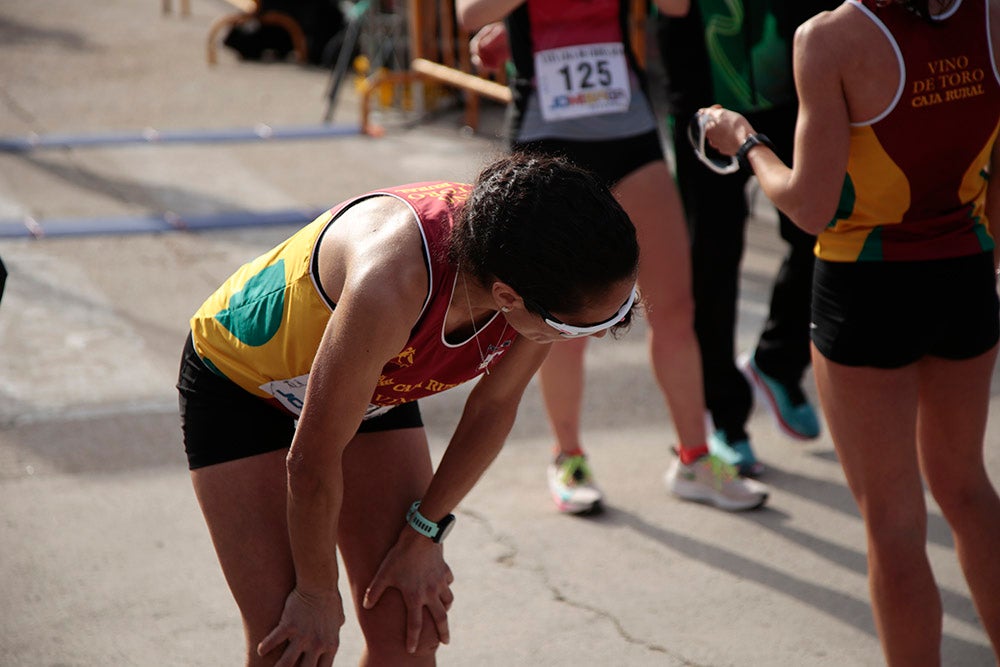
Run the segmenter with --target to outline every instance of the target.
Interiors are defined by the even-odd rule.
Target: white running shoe
[[[603,495],[596,485],[584,455],[566,456],[560,454],[554,462],[549,464],[547,473],[549,490],[555,503],[561,512],[572,514],[588,514],[599,510]]]
[[[726,463],[713,454],[706,454],[689,465],[683,464],[678,456],[671,464],[665,476],[665,482],[668,490],[673,494],[683,499],[711,504],[726,511],[739,511],[759,508],[766,503],[769,493],[768,486],[754,480],[740,477],[735,466]]]

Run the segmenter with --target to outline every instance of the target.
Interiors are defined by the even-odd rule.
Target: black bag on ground
[[[345,21],[337,0],[260,0],[258,12],[277,11],[286,14],[297,22],[305,35],[307,46],[308,62],[325,66],[330,64],[331,50],[334,57],[337,50],[327,49],[328,44],[344,29]],[[291,37],[283,27],[271,24],[263,24],[255,19],[232,27],[222,43],[233,50],[244,60],[260,60],[266,57],[284,61],[293,49]]]

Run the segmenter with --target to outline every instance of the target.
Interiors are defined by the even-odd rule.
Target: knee
[[[281,647],[263,656],[258,655],[256,643],[252,645],[248,644],[246,651],[246,658],[245,665],[248,667],[272,667],[277,664],[278,660],[282,657],[284,646]]]
[[[411,654],[406,650],[405,641],[405,627],[401,625],[400,633],[384,632],[362,628],[365,640],[365,652],[369,656],[371,664],[402,665],[413,659],[431,657],[435,655],[440,643],[436,631],[432,624],[429,628],[425,625],[418,642],[416,651]]]
[[[411,654],[406,649],[406,610],[400,598],[389,599],[388,591],[374,609],[361,611],[358,618],[360,627],[365,640],[366,652],[375,664],[404,664],[415,657],[434,656],[440,644],[440,640],[433,619],[428,611],[424,608],[422,629],[415,653]]]
[[[690,291],[675,290],[675,293],[654,298],[647,299],[644,304],[644,313],[649,325],[657,337],[663,337],[681,340],[689,336],[693,336],[694,330],[694,300]]]
[[[422,638],[416,651],[412,654],[407,652],[401,640],[398,645],[387,645],[374,642],[366,636],[365,652],[371,665],[405,665],[412,661],[419,661],[420,659],[433,658],[440,643],[425,643]]]
[[[972,476],[966,475],[929,475],[927,479],[928,486],[942,512],[950,524],[962,523],[963,519],[970,519],[985,515],[996,516],[1000,510],[1000,500],[983,470],[979,475]]]
[[[888,508],[865,512],[865,521],[868,538],[870,555],[880,561],[893,563],[907,561],[904,555],[923,551],[926,543],[927,518],[926,509],[921,505],[918,511],[899,511],[900,508]]]

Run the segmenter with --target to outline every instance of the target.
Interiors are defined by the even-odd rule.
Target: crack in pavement
[[[455,512],[466,516],[482,525],[493,542],[503,547],[505,551],[494,559],[497,563],[507,567],[518,567],[537,576],[556,602],[578,610],[588,612],[610,623],[620,638],[629,644],[640,647],[652,653],[662,654],[676,661],[685,667],[707,667],[690,661],[679,654],[659,644],[645,640],[629,632],[622,621],[610,611],[569,597],[562,590],[559,586],[553,583],[547,568],[541,564],[531,566],[517,560],[520,550],[512,536],[497,531],[488,517],[474,510],[462,508]]]

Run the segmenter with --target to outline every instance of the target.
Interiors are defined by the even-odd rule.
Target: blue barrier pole
[[[256,141],[314,139],[358,135],[362,133],[359,125],[341,125],[325,124],[301,126],[273,127],[259,123],[255,127],[181,130],[158,130],[151,128],[142,130],[84,134],[52,134],[40,135],[34,134],[23,137],[0,137],[0,152],[23,153],[37,150],[149,144],[198,143],[226,143]]]
[[[91,218],[58,218],[38,220],[29,217],[19,220],[0,220],[0,238],[55,238],[110,234],[114,235],[179,231],[197,231],[281,225],[301,225],[311,221],[328,209],[322,208],[304,208],[260,212],[238,211],[184,215],[172,213]]]

